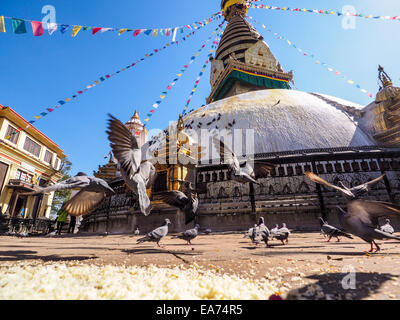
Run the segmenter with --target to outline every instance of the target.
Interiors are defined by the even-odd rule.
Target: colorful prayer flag
[[[0,32],[6,32],[4,20],[4,16],[0,16]]]
[[[70,25],[66,25],[64,24],[62,25],[61,26],[60,32],[62,33],[65,33],[70,27]]]
[[[96,34],[96,33],[102,29],[103,28],[98,27],[94,27],[93,29],[92,27],[92,35]]]
[[[35,36],[39,36],[43,35],[44,31],[43,27],[42,22],[36,21],[31,21],[31,23],[34,37]]]
[[[127,31],[127,29],[120,29],[118,35],[119,36],[123,33]]]
[[[134,37],[138,36],[139,34],[147,30],[145,29],[138,29],[134,31],[133,34]]]
[[[55,23],[47,23],[47,28],[50,35],[51,35],[58,29],[58,25]]]
[[[25,21],[20,19],[12,18],[12,24],[13,32],[16,34],[23,34],[27,32],[26,29]]]
[[[72,33],[72,37],[75,37],[80,30],[81,30],[82,26],[74,26],[73,29]]]

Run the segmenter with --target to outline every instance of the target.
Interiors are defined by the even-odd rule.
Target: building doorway
[[[16,203],[14,211],[12,215],[13,216],[21,218],[23,218],[26,214],[25,209],[26,211],[26,205],[27,197],[25,196],[19,196]],[[21,215],[21,209],[24,209],[24,216]]]

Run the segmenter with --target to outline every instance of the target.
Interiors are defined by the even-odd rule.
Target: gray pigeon
[[[380,181],[384,178],[385,174],[384,174],[377,178],[373,180],[363,184],[350,188],[346,187],[340,180],[341,187],[332,184],[323,179],[317,175],[311,172],[306,172],[305,175],[311,180],[316,183],[322,184],[326,186],[334,189],[342,193],[343,196],[349,201],[358,199],[362,196],[369,192],[371,187]]]
[[[133,191],[137,196],[140,210],[145,216],[149,215],[152,209],[151,202],[145,190],[152,187],[156,177],[156,171],[154,165],[148,161],[141,162],[142,158],[142,152],[138,145],[137,139],[121,121],[109,114],[108,127],[107,133],[113,153],[119,164],[121,175],[129,189]]]
[[[247,232],[244,234],[243,238],[250,238],[251,234],[252,236],[253,228],[249,228]]]
[[[178,208],[184,212],[185,216],[185,224],[187,224],[194,220],[197,215],[197,211],[199,203],[196,190],[192,188],[191,183],[185,181],[185,193],[178,190],[169,191],[165,192],[160,195],[160,200],[170,205]]]
[[[257,247],[260,242],[260,238],[259,236],[257,224],[256,223],[252,229],[252,235],[251,233],[250,238],[252,242],[253,243],[254,243]]]
[[[259,237],[260,235],[261,239],[265,243],[267,247],[271,247],[270,246],[268,243],[270,235],[270,233],[269,229],[265,226],[264,222],[264,218],[262,217],[260,217],[258,227]]]
[[[217,151],[219,151],[220,158],[224,159],[224,163],[228,164],[228,169],[233,179],[241,183],[245,183],[249,182],[259,185],[262,184],[256,180],[258,179],[267,177],[271,170],[277,166],[271,163],[258,161],[254,162],[254,166],[251,166],[247,161],[239,163],[238,159],[234,152],[228,147],[220,140],[214,136],[213,141]]]
[[[138,236],[140,233],[138,226],[134,232],[135,236]]]
[[[192,240],[198,236],[198,231],[200,227],[197,223],[193,229],[191,229],[187,230],[180,235],[173,237],[174,238],[178,238],[186,241],[187,243],[185,244],[190,245],[191,245],[191,240]]]
[[[375,241],[375,239],[381,240],[384,239],[391,239],[400,240],[400,238],[394,236],[389,233],[382,231],[378,229],[378,218],[386,216],[400,216],[400,206],[386,202],[367,200],[355,200],[348,203],[347,208],[347,212],[338,206],[339,212],[339,220],[345,230],[371,244],[371,248],[369,252],[373,252],[373,246],[375,243],[376,251],[380,251],[380,247]]]
[[[72,216],[81,216],[92,212],[99,206],[108,193],[115,194],[114,190],[109,186],[107,182],[102,179],[86,175],[85,173],[79,172],[76,176],[50,186],[42,188],[38,186],[39,190],[31,193],[24,193],[21,195],[34,195],[48,193],[55,191],[77,189],[81,190],[61,207]]]
[[[321,231],[324,235],[328,236],[328,238],[327,242],[331,242],[330,241],[332,237],[336,237],[338,242],[340,241],[340,238],[338,237],[342,236],[346,237],[350,239],[353,239],[353,237],[349,234],[343,231],[342,231],[335,227],[330,225],[326,222],[324,221],[322,217],[319,217],[320,222],[321,226]]]
[[[288,239],[290,234],[290,232],[285,223],[283,223],[282,226],[282,228],[278,229],[278,231],[273,235],[273,239],[274,238],[281,241],[282,243],[283,244],[288,243]]]
[[[270,236],[272,237],[278,232],[279,228],[278,224],[276,224],[275,227],[270,230]]]
[[[390,234],[393,234],[394,233],[394,229],[390,224],[390,220],[388,219],[386,219],[386,223],[380,227],[380,230]]]
[[[164,224],[160,227],[150,232],[144,237],[137,240],[138,245],[139,244],[143,242],[156,242],[158,247],[162,247],[159,243],[168,233],[168,224],[172,224],[171,223],[169,219],[165,219]]]

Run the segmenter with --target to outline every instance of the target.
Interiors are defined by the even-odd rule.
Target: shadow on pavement
[[[338,300],[347,300],[351,299],[358,300],[369,297],[372,294],[378,291],[383,284],[388,281],[398,277],[391,274],[364,273],[358,272],[354,274],[354,286],[352,286],[350,281],[348,281],[349,273],[333,273],[318,275],[312,275],[307,277],[307,279],[317,280],[317,282],[300,288],[295,290],[290,291],[287,297],[288,300],[297,300],[301,299],[314,300],[327,300],[331,299]],[[343,286],[342,282],[344,282],[347,287]]]
[[[55,261],[55,262],[70,261],[80,261],[92,259],[96,259],[98,257],[92,256],[64,256],[64,257],[57,255],[49,255],[45,256],[41,255],[36,255],[37,251],[25,250],[15,250],[13,251],[4,251],[0,252],[0,261],[13,261],[32,260]]]

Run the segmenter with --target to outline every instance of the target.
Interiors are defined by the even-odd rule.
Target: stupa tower
[[[132,133],[136,138],[138,142],[139,148],[143,146],[146,143],[147,139],[147,131],[140,119],[140,118],[138,113],[136,109],[133,116],[130,119],[125,125]]]
[[[270,50],[268,44],[264,41],[262,36],[246,21],[245,17],[247,13],[247,5],[245,0],[221,0],[221,6],[225,19],[228,23],[220,42],[215,57],[212,61],[211,74],[210,80],[212,89],[210,96],[207,99],[207,103],[243,93],[256,90],[273,89],[290,89],[289,83],[293,78],[292,72],[288,73],[284,72],[279,63]]]

